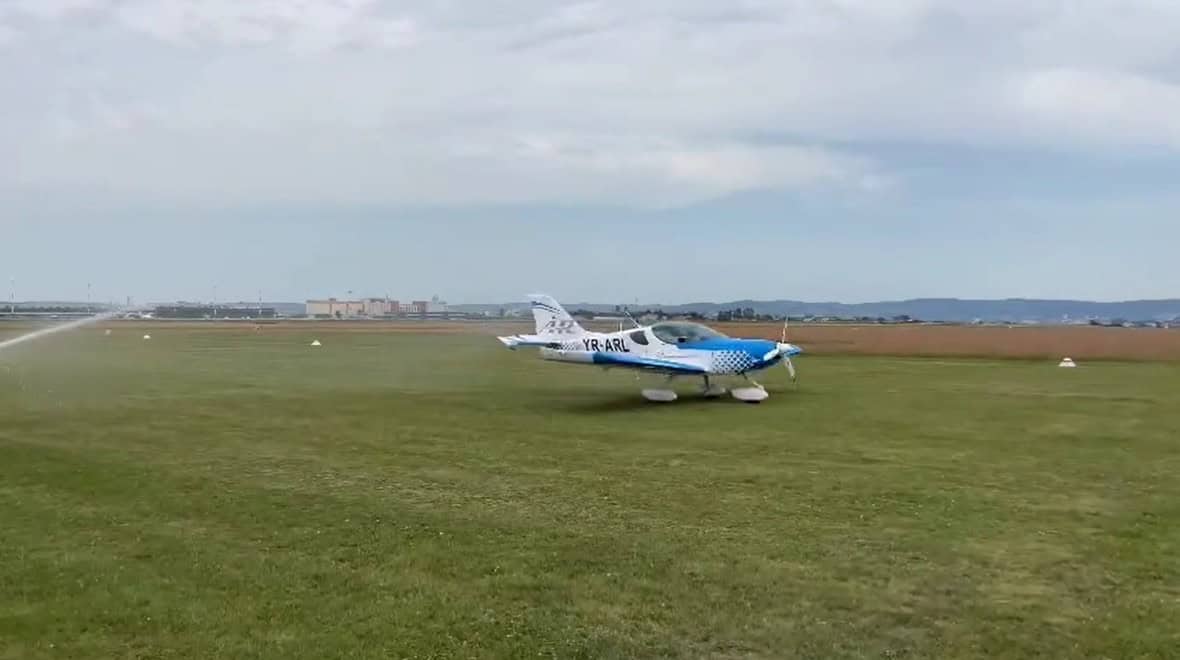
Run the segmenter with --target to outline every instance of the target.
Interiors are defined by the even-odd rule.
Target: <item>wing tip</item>
[[[500,336],[496,338],[505,346],[510,349],[515,350],[521,341],[518,338],[509,336]]]

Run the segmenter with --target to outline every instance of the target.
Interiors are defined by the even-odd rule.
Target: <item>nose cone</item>
[[[746,339],[742,341],[742,347],[745,352],[756,359],[767,360],[769,355],[777,351],[778,347],[777,343],[772,341],[760,339]]]
[[[751,340],[746,340],[748,347],[748,351],[752,354],[761,354],[778,348],[777,342],[759,339],[753,339]]]
[[[774,343],[772,349],[763,356],[763,361],[770,361],[782,357],[793,357],[802,353],[802,349],[798,346],[787,343]]]

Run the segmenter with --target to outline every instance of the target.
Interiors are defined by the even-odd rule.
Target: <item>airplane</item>
[[[781,363],[789,370],[792,381],[796,381],[796,371],[791,358],[804,352],[801,347],[787,342],[785,322],[781,341],[732,338],[702,324],[683,321],[666,321],[642,327],[632,319],[637,327],[604,333],[586,331],[553,297],[542,294],[528,295],[535,322],[535,334],[496,337],[506,348],[537,347],[542,359],[568,363],[594,365],[605,368],[623,368],[664,374],[669,384],[673,378],[686,376],[703,378],[703,396],[711,398],[725,395],[726,388],[713,382],[716,377],[741,376],[751,385],[728,392],[736,399],[752,403],[762,402],[769,396],[764,387],[750,378],[750,374]],[[643,389],[642,396],[649,401],[668,402],[678,399],[676,392],[667,387]]]

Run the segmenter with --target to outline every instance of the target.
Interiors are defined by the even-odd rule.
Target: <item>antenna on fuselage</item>
[[[627,308],[623,307],[622,311],[627,319],[633,323],[635,328],[642,328],[641,324],[632,316]],[[620,331],[623,330],[621,322],[620,324]]]

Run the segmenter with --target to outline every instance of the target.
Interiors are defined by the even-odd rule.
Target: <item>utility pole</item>
[[[92,313],[92,299],[91,295],[92,285],[88,281],[87,288],[87,313],[88,315]]]
[[[10,276],[10,315],[15,315],[15,278]]]

